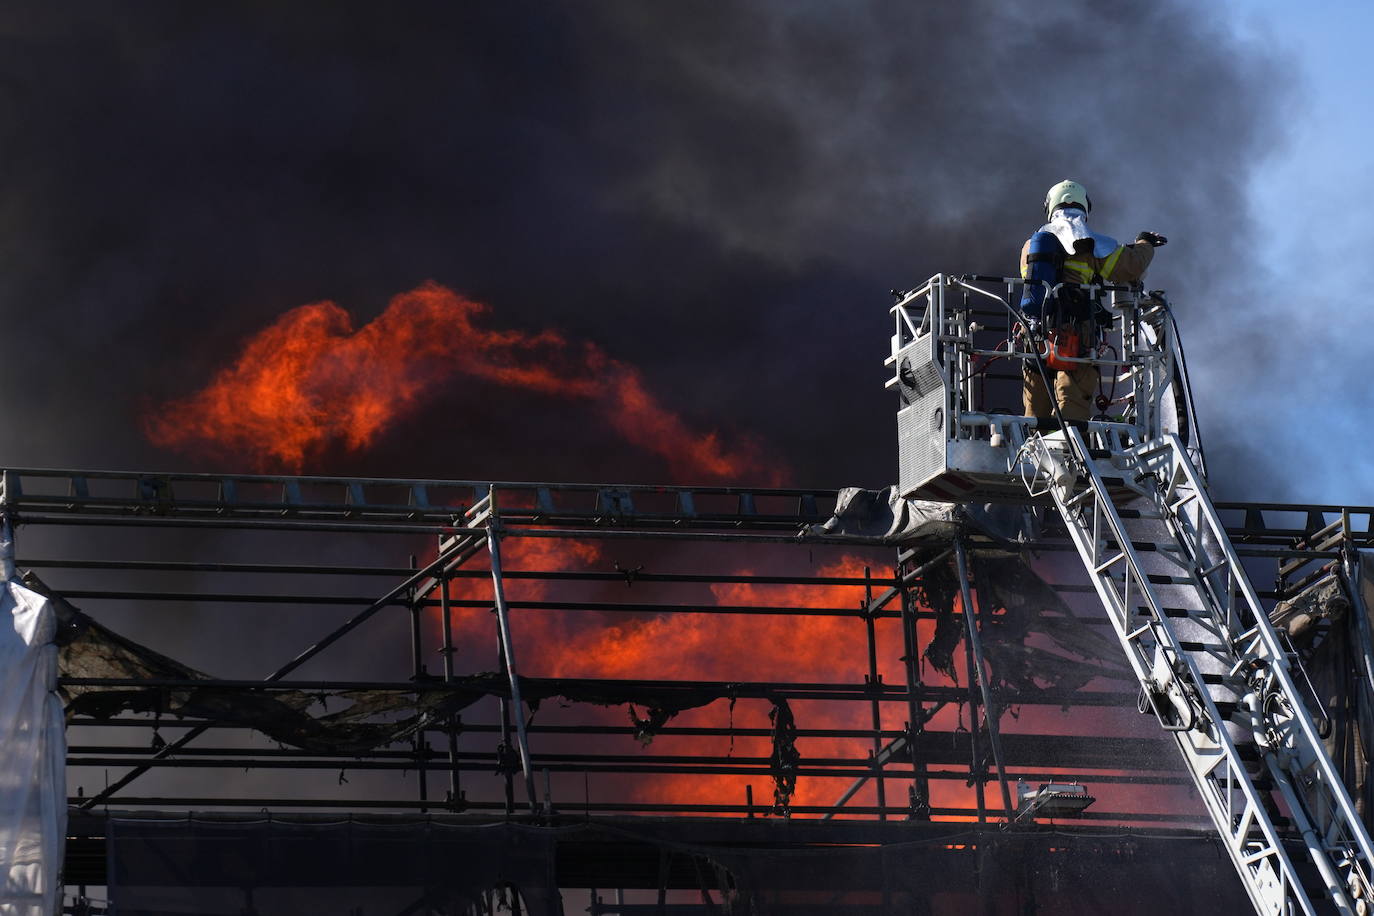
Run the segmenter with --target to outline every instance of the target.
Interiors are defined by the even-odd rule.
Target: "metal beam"
[[[1006,816],[1010,819],[1015,813],[1009,789],[1001,744],[999,721],[1001,708],[996,704],[989,681],[969,580],[965,550],[962,539],[955,539],[956,566],[960,584],[962,605],[973,662],[973,669],[969,674],[978,681],[983,700],[984,716],[999,781]],[[976,720],[973,725],[977,728]]]
[[[431,563],[416,572],[376,601],[268,676],[265,681],[271,682],[280,680],[390,604],[399,595],[404,594],[424,579],[440,571],[448,564],[463,562],[480,548],[480,541],[475,546],[465,541],[458,541],[448,550],[442,553]],[[88,809],[105,802],[121,789],[148,771],[146,765],[134,769],[86,800],[81,806]],[[158,750],[157,759],[169,756],[211,728],[207,724],[194,729]]]
[[[501,645],[510,686],[511,702],[514,707],[514,713],[519,756],[530,808],[537,812],[539,807],[530,760],[525,706],[521,698],[520,683],[510,622],[510,611],[505,598],[500,549],[499,518],[496,514],[496,495],[494,487],[489,496],[493,517],[487,528],[487,543]]]

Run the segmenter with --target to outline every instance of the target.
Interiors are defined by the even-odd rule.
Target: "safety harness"
[[[1041,231],[1032,236],[1023,271],[1026,287],[1021,309],[1033,316],[1043,313],[1046,343],[1045,364],[1055,370],[1073,370],[1082,365],[1064,361],[1081,357],[1084,350],[1095,342],[1093,332],[1101,306],[1097,299],[1098,293],[1085,291],[1079,284],[1099,285],[1113,272],[1123,249],[1118,245],[1097,268],[1090,255],[1076,254],[1066,257],[1062,244],[1052,233]],[[1052,293],[1053,302],[1048,310],[1043,307],[1047,284]]]

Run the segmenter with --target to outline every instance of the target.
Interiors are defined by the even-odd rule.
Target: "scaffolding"
[[[193,888],[198,913],[299,912],[268,892],[310,885],[316,911],[559,914],[579,889],[590,913],[950,913],[1242,910],[1246,894],[1170,736],[1140,710],[1168,716],[1124,658],[1095,582],[1079,563],[1073,474],[1036,486],[1044,468],[1026,458],[1048,429],[1012,406],[1028,351],[1014,326],[1016,279],[940,276],[897,299],[889,386],[899,393],[897,502],[932,498],[961,506],[921,531],[844,524],[851,491],[34,470],[0,470],[0,527],[16,531],[17,568],[60,609],[71,812],[65,878],[82,913],[88,887],[104,885],[150,901]],[[1264,583],[1251,613],[1304,616],[1321,645],[1371,646],[1367,631],[1341,644],[1335,618],[1304,604],[1316,591],[1352,593],[1360,551],[1374,546],[1374,507],[1219,503],[1210,540],[1231,542],[1233,576]],[[1163,426],[1185,432],[1188,463],[1201,463],[1181,351],[1164,297],[1108,287],[1112,317],[1103,351],[1071,359],[1102,364],[1107,377],[1093,439]],[[1328,753],[1365,814],[1373,800],[1364,769],[1374,658],[1347,659],[1370,683],[1333,682],[1301,699],[1316,714],[1330,707]],[[985,501],[1014,505],[1016,539],[966,507]],[[1272,831],[1275,859],[1302,851],[1298,830]],[[1097,486],[1104,513],[1128,490],[1125,481]],[[1370,625],[1361,607],[1344,625]]]
[[[215,676],[62,677],[69,696],[156,697],[149,704],[74,705],[68,724],[72,817],[66,878],[69,886],[103,885],[112,824],[192,815],[231,824],[265,811],[285,824],[353,817],[452,825],[606,825],[622,832],[559,840],[559,886],[601,889],[696,887],[701,877],[660,854],[663,836],[679,843],[898,846],[920,841],[957,859],[991,847],[1016,820],[1017,783],[1086,783],[1099,801],[1072,826],[1056,822],[1053,844],[1112,824],[1124,843],[1215,843],[1162,736],[1134,727],[1136,691],[1107,677],[1017,691],[991,662],[1004,609],[991,609],[988,557],[1012,553],[973,529],[950,541],[895,548],[878,538],[830,537],[817,526],[833,512],[837,491],[7,470],[0,477],[0,512],[17,527],[18,566],[63,600],[100,621],[142,621],[135,637],[160,650],[159,630],[198,646],[195,662]],[[1219,504],[1231,539],[1269,603],[1298,593],[1372,540],[1370,507]],[[398,723],[400,738],[374,747],[289,746],[264,735],[251,716],[205,716],[206,707],[261,709],[286,697],[322,697],[317,718],[364,696]],[[1051,533],[1035,545],[1050,584],[1086,631],[1103,626],[1067,538]],[[631,665],[579,670],[569,632],[611,632],[622,643],[636,621],[646,654]],[[691,621],[691,633],[777,642],[697,651],[689,660],[725,656],[706,677],[671,676],[684,647],[673,620]],[[255,676],[211,664],[233,640],[257,646]],[[927,651],[951,621],[957,633],[950,677],[935,668]],[[770,659],[820,652],[833,658],[825,680],[800,663],[785,677]],[[929,602],[935,575],[954,593],[951,617]],[[237,650],[221,660],[243,667]]]

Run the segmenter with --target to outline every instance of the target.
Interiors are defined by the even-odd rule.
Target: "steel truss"
[[[1067,429],[1068,452],[1060,454],[1041,436],[1028,443],[1144,691],[1145,704],[1174,738],[1259,913],[1316,913],[1317,903],[1330,896],[1340,912],[1356,913],[1358,901],[1369,896],[1368,864],[1374,857],[1362,822],[1322,744],[1304,693],[1296,686],[1303,673],[1295,653],[1272,626],[1181,442],[1174,436],[1143,442],[1112,440],[1106,443],[1107,461],[1078,461],[1090,451],[1079,430]],[[1279,825],[1286,812],[1300,833],[1326,893],[1309,895],[1296,857],[1290,857]],[[1141,498],[1129,508],[1118,507],[1112,488],[1128,488]],[[1286,804],[1281,812],[1265,789],[1274,785]],[[1226,724],[1248,719],[1248,730]]]
[[[1014,780],[1078,779],[1094,786],[1181,793],[1189,778],[1171,764],[1158,763],[1157,739],[1008,728],[1007,708],[1123,709],[1135,703],[1133,691],[1084,689],[1015,696],[993,689],[976,619],[964,618],[963,682],[942,684],[920,661],[935,612],[918,606],[910,591],[935,564],[954,564],[964,607],[977,607],[979,591],[965,554],[987,543],[973,536],[944,550],[900,551],[890,572],[840,576],[766,570],[750,558],[827,550],[890,550],[875,542],[819,536],[808,527],[831,514],[836,491],[110,473],[10,469],[0,473],[0,514],[17,528],[17,564],[99,619],[104,605],[180,605],[234,612],[269,609],[299,614],[334,608],[352,612],[261,680],[223,678],[191,683],[69,678],[68,688],[207,687],[251,696],[284,691],[370,690],[412,695],[464,686],[457,659],[478,650],[495,673],[489,711],[430,723],[410,742],[361,753],[312,753],[243,740],[245,724],[134,715],[72,719],[68,762],[78,784],[101,787],[70,800],[96,820],[107,810],[339,810],[533,818],[692,815],[731,818],[817,818],[842,825],[855,819],[1010,821]],[[527,676],[519,663],[536,644],[517,637],[511,621],[551,613],[599,615],[696,614],[849,619],[865,633],[861,681],[684,680]],[[558,690],[835,704],[855,711],[842,728],[798,718],[795,739],[848,741],[843,753],[785,763],[757,753],[695,753],[675,746],[692,739],[768,740],[774,730],[753,724],[664,725],[655,731],[657,747],[625,747],[639,727],[605,720],[531,721],[521,694],[547,695]],[[1275,579],[1269,600],[1293,592],[1372,541],[1369,508],[1221,503],[1217,508],[1253,577]],[[512,568],[505,549],[520,539],[621,542],[649,550],[665,544],[728,545],[734,563],[723,570],[706,558],[693,570]],[[410,676],[370,681],[339,672],[303,679],[297,669],[326,661],[370,630],[410,642]],[[622,781],[666,776],[737,777],[742,796],[684,801],[625,792]],[[373,563],[280,562],[280,531],[303,545],[363,537]],[[214,774],[247,771],[313,774],[314,793],[235,792]],[[673,600],[674,590],[713,586],[788,587],[786,602],[727,604]],[[827,780],[826,803],[776,805],[751,793],[790,766],[789,777]],[[1122,801],[1084,815],[1089,821],[1202,827],[1188,809],[1134,809]],[[472,608],[490,611],[498,654],[454,641],[451,613]],[[511,598],[514,583],[548,582],[562,589],[627,586],[617,594],[586,601]],[[885,641],[899,639],[904,681],[885,683],[876,660]],[[158,791],[160,773],[206,774],[200,791]],[[122,549],[113,556],[98,538],[85,550],[73,529],[116,528]],[[797,599],[797,593],[840,587],[860,597],[846,607]],[[167,550],[166,532],[189,527],[215,535],[185,551]],[[455,598],[447,584],[490,582],[481,598]],[[1093,589],[1079,579],[1057,583],[1071,601]],[[266,558],[248,557],[244,545],[269,538]],[[402,561],[429,541],[433,558],[421,564]],[[422,615],[436,612],[443,626],[436,634],[421,627]],[[1044,550],[1072,550],[1068,541],[1050,538]]]
[[[1290,505],[1291,539],[1274,541],[1272,506],[1214,507],[1206,490],[1202,448],[1193,415],[1187,369],[1171,304],[1163,292],[1108,285],[1045,284],[1046,329],[1014,307],[1025,286],[1019,279],[938,275],[911,292],[897,294],[887,386],[898,393],[899,495],[971,503],[994,501],[1054,506],[1053,524],[1066,530],[1141,690],[1141,709],[1153,712],[1172,739],[1258,913],[1365,913],[1374,907],[1374,846],[1344,783],[1367,788],[1354,756],[1349,711],[1374,700],[1374,660],[1356,551],[1368,542],[1369,519],[1356,512]],[[1065,366],[1095,369],[1099,390],[1088,408],[1047,394]],[[1286,628],[1278,632],[1251,581],[1263,566],[1272,562],[1277,592],[1286,598],[1314,586],[1294,604],[1275,609]],[[1290,626],[1322,673],[1324,694],[1317,694],[1288,635]],[[1332,728],[1343,764],[1333,763],[1319,721]],[[996,375],[988,371],[1001,359],[1021,371]],[[1001,770],[998,735],[989,729],[991,752]],[[1059,403],[1034,408],[1038,388]],[[1312,613],[1331,620],[1314,628]],[[967,639],[976,652],[976,627]]]

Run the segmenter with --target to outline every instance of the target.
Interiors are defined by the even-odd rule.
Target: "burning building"
[[[397,298],[378,321],[354,331],[328,303],[293,311],[248,344],[236,364],[148,420],[150,437],[250,448],[290,465],[332,437],[359,448],[428,386],[461,372],[611,410],[632,446],[698,465],[705,486],[4,470],[4,517],[20,526],[12,600],[46,601],[55,625],[67,739],[66,886],[78,910],[95,895],[123,913],[355,911],[560,913],[586,905],[592,913],[1061,912],[1245,907],[1247,894],[1169,736],[1168,703],[1143,691],[1071,546],[1033,489],[1020,504],[928,503],[878,491],[733,486],[734,473],[768,474],[762,452],[698,434],[649,395],[635,371],[561,337],[482,330],[478,306],[434,285]],[[1367,644],[1359,571],[1343,566],[1371,537],[1367,509],[1218,503],[1251,576],[1274,578],[1264,597],[1321,674],[1303,701],[1327,719],[1327,751],[1363,807],[1363,686],[1343,678]],[[931,285],[914,294],[935,317],[893,342],[904,407],[919,407],[919,376],[899,360],[945,322]],[[156,606],[189,648],[175,658],[156,650],[161,634],[138,631]],[[980,405],[1006,384],[992,374],[969,405]],[[903,466],[902,490],[925,486]]]
[[[88,12],[13,6],[6,22],[7,287],[0,301],[17,344],[1,368],[11,430],[4,497],[29,595],[50,594],[59,629],[69,743],[68,900],[117,895],[134,911],[460,910],[465,907],[575,908],[963,911],[1235,906],[1243,892],[1168,740],[1134,709],[1139,689],[1061,531],[1027,549],[966,518],[937,519],[927,542],[893,543],[887,526],[825,527],[841,507],[886,501],[839,487],[893,482],[892,417],[866,367],[888,320],[873,291],[942,269],[1005,271],[1045,183],[1070,165],[1109,191],[1099,202],[1175,234],[1177,255],[1154,278],[1198,303],[1258,296],[1217,265],[1246,263],[1245,177],[1281,132],[1283,58],[1244,47],[1191,7],[1061,4],[1035,18],[1009,6],[787,5],[688,11],[609,1],[580,7],[433,5],[411,18],[352,3],[122,9],[117,25]],[[1222,451],[1219,510],[1266,602],[1297,600],[1370,536],[1363,508],[1233,501],[1285,490],[1284,453],[1243,449],[1269,390],[1262,346],[1202,306],[1182,318],[1234,401],[1208,417]],[[1287,607],[1332,664],[1331,757],[1354,773],[1361,761],[1347,657],[1360,618],[1324,601]],[[1044,98],[1074,96],[1089,85],[1126,113],[1087,141],[1076,120],[1044,117]],[[1095,800],[1072,823],[1018,802],[1077,785]],[[1121,40],[1167,52],[1125,67]],[[174,466],[186,473],[50,469]]]

